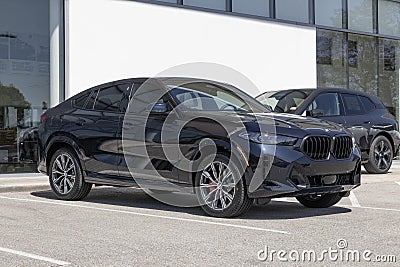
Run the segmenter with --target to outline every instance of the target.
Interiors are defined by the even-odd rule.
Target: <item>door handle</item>
[[[86,124],[86,120],[82,119],[78,119],[78,122],[77,120],[76,125],[80,126],[84,126],[82,125]]]
[[[370,124],[372,122],[370,121],[365,121],[362,123],[366,124]]]

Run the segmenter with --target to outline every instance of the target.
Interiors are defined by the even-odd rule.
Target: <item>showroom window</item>
[[[177,4],[177,0],[155,0],[161,2],[165,2]]]
[[[226,9],[226,0],[184,0],[183,3],[184,5],[193,6],[199,7],[208,8],[212,9],[225,11]]]
[[[343,13],[342,4],[342,0],[315,0],[315,24],[320,25],[333,27],[342,28]]]
[[[292,21],[299,22],[308,23],[309,21],[309,11],[308,0],[276,0],[275,7],[276,5],[276,18]]]
[[[24,131],[39,124],[41,114],[47,110],[50,97],[50,49],[49,22],[50,4],[49,0],[2,0],[0,11],[0,173],[36,171],[36,165],[21,162],[19,157],[20,151],[18,137],[23,136]]]
[[[380,0],[379,3],[378,11],[379,25],[379,33],[387,35],[390,35],[400,37],[400,2],[389,1],[385,0]]]
[[[269,16],[269,0],[252,0],[249,5],[249,0],[232,0],[232,11],[234,12],[248,14],[262,16]]]
[[[347,88],[347,76],[345,60],[346,53],[345,49],[345,34],[340,32],[324,30],[317,30],[317,67],[318,87],[330,87]]]
[[[376,42],[374,37],[352,34],[348,34],[348,60],[349,82],[349,89],[357,90],[366,92],[373,95],[378,95],[377,88],[377,74],[378,76],[377,69],[377,51]]]
[[[400,71],[400,40],[380,39],[379,44],[379,97],[389,112],[396,116],[396,118],[399,122],[399,99],[400,81],[399,77]]]
[[[372,0],[348,0],[348,28],[352,30],[362,31],[367,32],[373,32],[373,5]]]

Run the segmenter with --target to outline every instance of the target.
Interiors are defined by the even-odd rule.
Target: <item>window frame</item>
[[[90,90],[92,91],[88,94],[88,95],[85,103],[83,107],[80,107],[75,104],[76,100],[77,100],[81,97],[79,97],[73,101],[73,105],[74,107],[82,110],[95,111],[99,112],[116,113],[124,114],[126,111],[125,112],[121,111],[121,107],[122,97],[119,101],[118,107],[118,111],[103,110],[99,110],[94,108],[100,91],[103,90],[113,87],[117,87],[123,85],[129,85],[129,91],[128,98],[129,96],[129,101],[130,102],[132,95],[132,88],[135,83],[133,82],[123,82],[112,85],[109,84],[101,87],[96,87]],[[86,107],[89,101],[89,99],[95,95],[93,105],[91,108]],[[128,108],[129,104],[128,102],[128,106],[127,106]]]

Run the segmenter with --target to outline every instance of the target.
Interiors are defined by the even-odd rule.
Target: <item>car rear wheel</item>
[[[197,197],[202,208],[207,214],[216,217],[235,217],[241,215],[251,207],[253,200],[248,197],[244,180],[243,180],[237,167],[233,163],[229,164],[229,158],[222,154],[218,154],[212,162],[201,171],[197,173],[195,183]]]
[[[68,200],[80,200],[86,197],[89,193],[91,189],[92,185],[84,181],[81,167],[76,155],[70,148],[61,148],[54,153],[50,162],[49,173],[49,179],[51,187],[53,191],[59,199]]]
[[[389,140],[384,136],[378,136],[372,143],[370,148],[369,157],[368,163],[364,164],[364,168],[366,169],[368,173],[379,174],[387,173],[391,167],[393,159],[393,149],[391,144]]]
[[[343,195],[342,193],[333,193],[331,194],[312,195],[306,196],[300,196],[295,198],[300,202],[300,203],[306,207],[313,208],[327,208],[332,206],[336,204],[342,199]]]

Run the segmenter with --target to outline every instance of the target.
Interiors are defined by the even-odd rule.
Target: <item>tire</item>
[[[310,195],[311,196],[301,196],[295,198],[304,206],[310,208],[327,208],[332,206],[336,204],[342,199],[343,195],[343,193],[334,193],[330,194],[326,194],[314,196]]]
[[[388,172],[391,167],[393,159],[393,148],[388,138],[384,136],[379,136],[374,139],[371,145],[369,153],[369,157],[368,161],[364,166],[367,172],[373,174],[383,174]]]
[[[248,210],[252,205],[253,201],[254,200],[248,197],[245,183],[236,165],[232,161],[229,166],[229,158],[222,154],[217,154],[214,160],[201,171],[196,174],[195,183],[195,189],[198,200],[203,210],[209,215],[214,217],[227,218],[239,216]]]
[[[84,181],[82,169],[80,163],[76,154],[72,149],[68,148],[61,148],[55,152],[51,159],[49,167],[49,179],[50,185],[57,198],[64,200],[81,200],[85,198],[89,193],[92,187],[92,184],[87,183]]]

